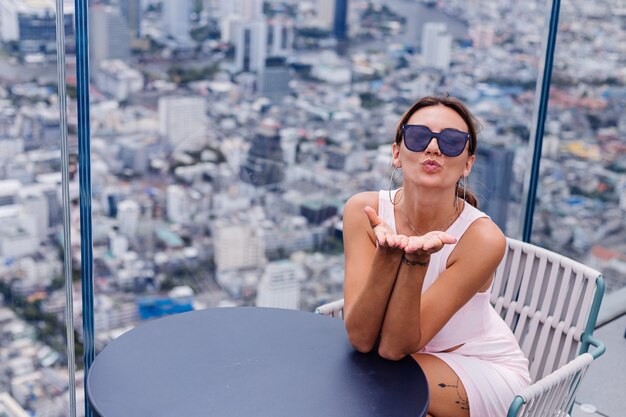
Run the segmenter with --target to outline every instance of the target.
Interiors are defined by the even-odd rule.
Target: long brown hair
[[[401,145],[403,138],[403,133],[402,126],[407,123],[411,116],[422,108],[441,105],[449,108],[456,112],[464,121],[468,127],[468,132],[470,136],[469,141],[468,152],[470,156],[475,154],[477,146],[477,132],[480,127],[478,120],[474,117],[466,106],[459,100],[450,96],[440,97],[427,96],[420,99],[409,108],[402,117],[396,129],[395,144]],[[478,202],[477,198],[468,188],[466,189],[459,179],[456,188],[456,194],[459,198],[463,198],[474,207],[478,207]]]

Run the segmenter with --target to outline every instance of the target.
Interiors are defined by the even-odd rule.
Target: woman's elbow
[[[398,361],[403,359],[407,354],[398,349],[389,346],[381,342],[378,348],[378,354],[383,358],[392,361]]]
[[[413,353],[418,351],[419,349],[413,347],[420,343],[414,343],[409,346],[401,346],[398,344],[391,343],[383,338],[382,338],[380,343],[378,347],[378,355],[388,360],[395,361],[401,360],[406,356]]]
[[[355,334],[355,332],[348,332],[348,337],[349,341],[354,348],[356,350],[361,353],[367,353],[371,352],[375,344],[375,340],[371,338],[363,336],[364,335]]]

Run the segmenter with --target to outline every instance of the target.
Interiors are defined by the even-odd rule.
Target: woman
[[[505,415],[514,395],[530,383],[528,363],[511,331],[489,303],[489,293],[495,270],[504,255],[506,240],[498,226],[476,207],[476,199],[464,186],[475,159],[476,143],[476,121],[465,106],[457,99],[426,97],[414,104],[401,119],[392,148],[394,170],[402,169],[403,185],[401,189],[359,193],[348,200],[344,212],[345,280],[345,324],[350,341],[357,351],[368,352],[376,347],[380,356],[396,361],[410,354],[420,364],[429,382],[430,394],[429,417],[501,417]]]

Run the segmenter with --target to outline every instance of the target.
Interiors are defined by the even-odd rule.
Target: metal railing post
[[[524,218],[522,233],[522,241],[530,243],[531,237],[532,227],[536,198],[544,130],[549,98],[551,79],[558,26],[560,6],[560,0],[553,0],[550,17],[547,23],[546,37],[544,43],[546,46],[543,60],[543,70],[539,69],[535,96],[536,100],[534,119],[529,147],[532,149],[532,163],[525,180],[522,206],[525,207]]]
[[[88,371],[94,359],[93,280],[92,237],[91,188],[89,103],[89,49],[88,16],[88,0],[75,0],[76,54],[78,127],[80,210],[81,244],[81,269],[83,333],[85,384],[85,417],[92,417],[93,413],[89,404],[87,392],[87,379]]]

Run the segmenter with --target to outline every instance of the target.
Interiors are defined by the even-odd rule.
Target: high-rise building
[[[190,219],[187,191],[179,185],[168,185],[166,193],[166,209],[167,219],[172,222],[178,224],[186,224]]]
[[[343,40],[347,38],[347,27],[348,5],[348,0],[335,0],[335,7],[333,21],[333,35],[339,40]]]
[[[131,39],[138,39],[141,35],[141,17],[142,11],[141,4],[141,0],[120,0],[120,9],[127,22],[130,31]]]
[[[440,69],[445,72],[449,70],[451,57],[452,35],[448,32],[446,24],[435,22],[429,22],[424,25],[422,34],[421,45],[421,52],[424,66]]]
[[[258,90],[260,94],[273,100],[278,100],[289,94],[290,90],[289,86],[290,76],[289,69],[284,58],[279,57],[275,58],[270,58],[266,60],[266,66],[263,72],[259,74]]]
[[[263,18],[263,0],[220,0],[220,14],[222,18],[234,15],[238,15],[242,20],[247,21],[257,20]]]
[[[301,278],[303,274],[302,268],[290,261],[286,260],[272,262],[267,265],[258,286],[256,304],[259,307],[266,307],[290,309],[296,310],[300,308],[301,288]]]
[[[90,8],[90,32],[89,36],[90,46],[90,59],[95,69],[97,69],[103,60],[118,59],[127,62],[130,58],[131,54],[130,47],[130,31],[126,19],[121,15],[120,11],[109,6],[97,5]]]
[[[22,188],[19,193],[19,202],[24,207],[26,212],[31,216],[35,223],[36,236],[42,241],[47,237],[49,228],[48,225],[49,218],[47,197],[42,193],[42,187],[38,184],[33,185]]]
[[[469,179],[470,190],[475,193],[478,199],[480,209],[489,215],[496,224],[505,232],[508,214],[508,208],[510,197],[510,188],[513,181],[513,167],[514,151],[503,147],[498,147],[484,143],[476,149],[476,161],[473,166]]]
[[[190,7],[189,1],[171,0],[163,0],[163,12],[162,10],[163,27],[165,34],[177,41],[181,42],[185,42],[189,40],[189,29]]]
[[[264,19],[263,12],[263,0],[235,0],[235,12],[241,16],[244,21],[253,21],[260,20]]]
[[[19,192],[22,187],[22,182],[15,180],[0,180],[0,206],[12,205],[17,203],[17,197]]]
[[[160,132],[176,150],[198,150],[205,144],[206,126],[205,128],[206,114],[206,101],[200,97],[183,97],[168,96],[162,97],[158,100]]]
[[[130,238],[134,238],[137,232],[140,215],[140,208],[137,202],[130,200],[124,200],[118,204],[117,220],[120,233]]]
[[[0,42],[6,42],[17,41],[21,52],[52,52],[56,50],[56,33],[55,0],[28,1],[22,0],[1,0],[0,5]],[[73,38],[73,8],[69,7],[65,9],[64,24],[64,29],[67,38]]]
[[[320,26],[325,29],[331,31],[334,37],[340,40],[346,39],[347,35],[348,0],[317,0],[316,7],[317,20]]]
[[[273,57],[280,56],[285,56],[289,55],[293,47],[294,37],[294,23],[291,19],[273,18],[269,23],[267,34],[268,55]]]
[[[237,71],[250,72],[262,72],[265,66],[265,60],[267,56],[267,23],[263,19],[252,21],[235,21],[233,27],[233,39],[235,47],[235,66]]]
[[[316,11],[317,19],[321,27],[328,30],[332,30],[334,25],[335,17],[335,0],[317,0],[316,5]]]
[[[266,262],[264,245],[260,230],[257,226],[250,224],[235,224],[233,225],[216,225],[214,232],[214,241],[215,261],[218,271],[258,268],[262,267]]]
[[[246,161],[242,165],[240,171],[240,179],[246,183],[250,184],[256,187],[260,187],[277,188],[284,178],[285,164],[276,122],[271,120],[265,120],[256,133],[251,143]]]

